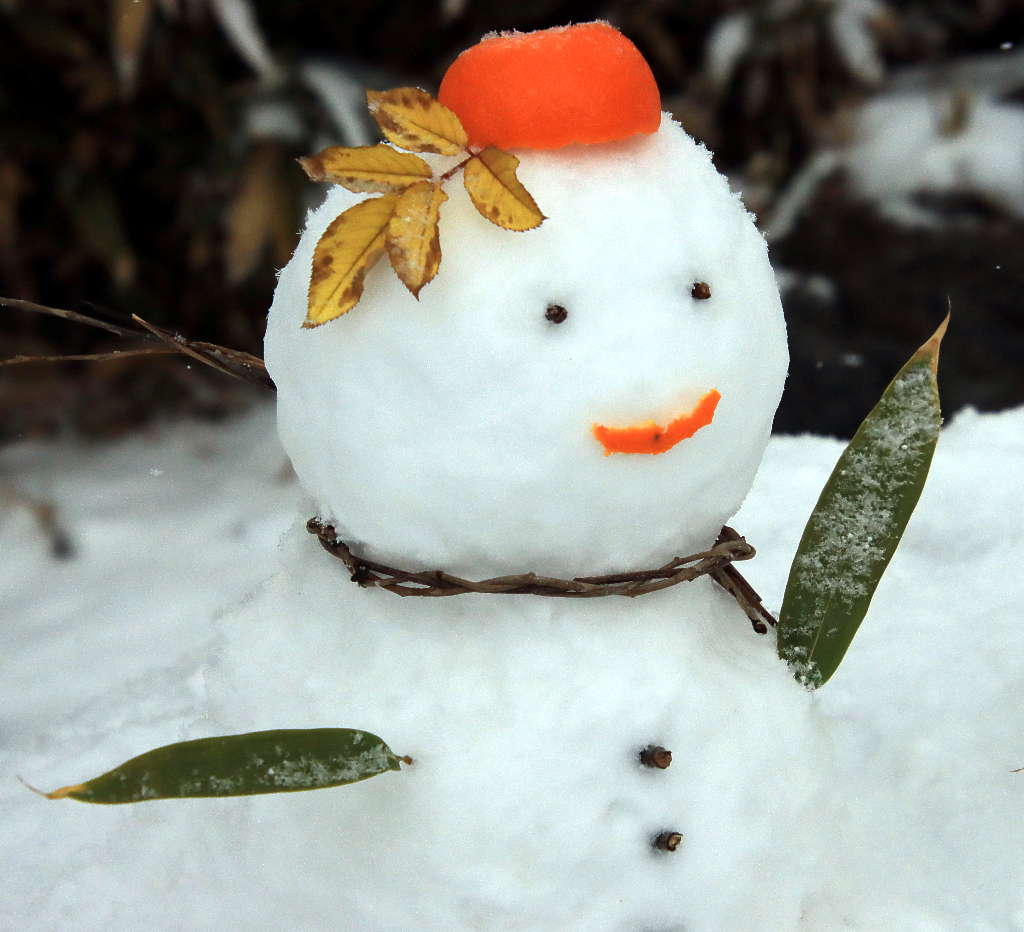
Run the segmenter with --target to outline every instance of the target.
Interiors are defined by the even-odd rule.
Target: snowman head
[[[332,219],[364,197],[336,187],[310,216],[295,255],[280,275],[266,335],[266,364],[277,385],[280,437],[317,509],[360,554],[397,565],[475,575],[532,570],[552,575],[594,574],[650,566],[708,547],[747,493],[766,443],[788,365],[784,321],[763,238],[704,150],[665,114],[651,119],[648,106],[626,115],[624,138],[609,138],[607,126],[562,136],[547,149],[526,148],[513,131],[499,140],[520,156],[519,177],[548,218],[538,229],[518,234],[499,229],[482,218],[459,183],[449,183],[440,219],[442,267],[416,299],[381,263],[370,272],[358,307],[336,320],[311,330],[303,328],[314,247]],[[517,108],[527,95],[503,72],[503,95],[477,120],[463,117],[473,143],[490,143],[488,125],[506,127],[501,106]],[[581,106],[573,94],[538,122],[559,128]],[[639,53],[608,25],[590,24],[559,31],[559,36],[597,26]],[[625,56],[618,50],[604,66],[612,76]],[[577,79],[576,97],[603,81]],[[483,40],[514,43],[543,33]],[[557,72],[545,79],[552,92],[559,84]],[[528,60],[523,76],[538,71]]]

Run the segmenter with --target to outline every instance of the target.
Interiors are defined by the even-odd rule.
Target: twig
[[[137,332],[70,310],[51,307],[22,299],[10,298],[0,296],[0,306],[40,313],[61,318],[105,330],[117,336],[138,336]]]
[[[154,325],[133,314],[130,319],[141,328],[141,332],[122,327],[75,311],[47,306],[24,300],[0,296],[0,305],[49,315],[99,328],[118,336],[140,338],[164,345],[159,348],[133,348],[105,353],[30,357],[21,355],[5,360],[0,360],[0,365],[11,365],[35,362],[56,362],[74,360],[104,361],[122,356],[168,354],[172,352],[188,356],[222,373],[264,388],[276,390],[262,359],[252,354],[211,343],[192,340]]]
[[[402,596],[445,597],[469,593],[502,594],[530,594],[554,597],[592,598],[614,595],[635,597],[708,575],[730,592],[741,606],[758,633],[766,633],[767,628],[761,618],[772,618],[761,606],[760,597],[731,565],[733,561],[751,559],[756,553],[753,547],[731,528],[724,528],[714,547],[708,551],[676,558],[655,569],[568,579],[543,576],[530,572],[508,575],[477,581],[467,580],[440,570],[411,572],[359,557],[337,536],[334,526],[312,517],[307,523],[307,531],[316,536],[324,550],[342,561],[349,571],[351,580],[364,588],[379,588]]]
[[[767,633],[766,623],[773,627],[777,625],[777,620],[763,605],[759,595],[734,566],[728,565],[710,572],[712,579],[733,596],[751,622],[754,631],[760,634]],[[742,539],[732,528],[724,525],[715,546],[729,540]]]
[[[476,157],[477,153],[474,153],[471,149],[466,149],[467,156],[447,171],[442,174],[439,179],[439,182],[443,182],[447,180],[460,170],[464,168],[467,163]]]
[[[104,361],[113,359],[146,355],[167,355],[176,354],[176,350],[169,347],[157,346],[115,350],[103,353],[28,356],[20,355],[0,360],[0,367],[21,364],[62,362],[73,361]]]
[[[35,498],[21,491],[11,483],[0,479],[0,505],[7,503],[13,506],[22,506],[32,514],[40,530],[47,537],[52,555],[58,559],[68,559],[74,555],[75,548],[71,538],[60,520],[57,507],[54,503]]]
[[[232,377],[273,390],[275,387],[267,372],[263,359],[248,353],[201,341],[192,341],[178,334],[174,334],[146,321],[133,313],[132,320],[158,339],[182,354],[187,355],[206,365]]]

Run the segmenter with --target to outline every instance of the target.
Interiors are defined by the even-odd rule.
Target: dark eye
[[[560,305],[552,304],[547,307],[545,314],[545,318],[553,324],[560,324],[566,320],[568,316],[568,312],[566,308]]]
[[[694,282],[691,289],[691,295],[694,299],[703,300],[709,299],[711,296],[711,290],[710,285],[706,282],[700,281],[698,282]]]

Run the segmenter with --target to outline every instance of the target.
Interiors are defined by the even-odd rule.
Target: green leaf
[[[886,389],[840,457],[806,525],[791,568],[777,629],[779,656],[791,665],[798,680],[813,690],[828,681],[841,662],[866,613],[875,590],[899,542],[924,485],[940,430],[941,418],[936,374],[940,344],[949,321],[948,315],[933,336],[910,358]]]
[[[358,782],[412,762],[410,758],[396,756],[379,737],[364,731],[340,728],[324,728],[304,730],[274,730],[192,740],[160,747],[136,757],[86,783],[64,787],[43,795],[53,799],[69,797],[84,802],[111,804],[175,798],[240,796],[316,789]]]

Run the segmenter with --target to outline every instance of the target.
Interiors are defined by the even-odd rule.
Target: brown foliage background
[[[486,31],[607,18],[628,33],[652,63],[667,108],[714,150],[719,168],[743,178],[747,204],[768,223],[780,193],[815,151],[843,141],[849,109],[875,91],[844,66],[824,25],[824,0],[794,0],[788,4],[646,0],[600,4],[528,0],[520,5],[481,0],[458,2],[252,2],[251,7],[272,61],[262,67],[224,25],[216,0],[0,0],[0,293],[122,321],[130,312],[191,337],[258,353],[275,273],[294,245],[303,210],[320,194],[293,160],[329,144],[357,144],[375,139],[367,117],[362,139],[342,138],[302,70],[313,59],[338,63],[358,86],[421,85],[433,91],[450,59]],[[995,206],[965,200],[941,206],[972,223],[927,233],[894,227],[851,196],[839,173],[822,184],[793,232],[771,244],[774,262],[798,275],[784,294],[794,362],[776,429],[849,435],[910,351],[934,328],[950,298],[955,316],[944,350],[942,381],[947,412],[968,403],[989,410],[1024,402],[1018,363],[1024,354],[1024,223]],[[156,416],[182,412],[217,418],[249,402],[256,391],[172,357],[146,356],[107,362],[0,367],[0,442],[70,428],[95,437],[114,435]],[[892,2],[875,35],[888,67],[950,63],[1024,37],[1024,8],[1019,0]],[[0,355],[97,352],[119,346],[117,338],[59,320],[0,307]],[[708,35],[725,14],[741,9],[755,10],[756,40],[724,86],[713,86],[703,65]],[[291,130],[267,133],[253,116],[284,105],[290,113]],[[832,299],[799,284],[821,275],[835,286]],[[1024,102],[1024,77],[1009,98]]]

